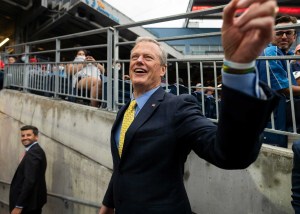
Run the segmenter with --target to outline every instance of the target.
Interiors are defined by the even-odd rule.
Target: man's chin
[[[141,86],[145,85],[145,80],[141,79],[133,79],[132,82],[133,86],[141,87]]]
[[[25,146],[27,146],[33,143],[30,141],[25,141],[21,143]]]
[[[289,50],[291,46],[290,46],[286,44],[287,45],[281,45],[277,46],[282,50],[287,51],[289,51]]]

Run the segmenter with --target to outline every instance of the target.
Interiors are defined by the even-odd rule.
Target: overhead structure
[[[279,6],[279,10],[278,15],[285,15],[283,14],[294,16],[298,18],[300,18],[300,1],[298,0],[277,0],[277,2]],[[190,0],[188,5],[187,12],[201,10],[210,8],[216,6],[224,5],[228,4],[231,0]],[[218,13],[220,14],[209,15],[193,18],[194,19],[221,19],[222,17],[222,13]],[[186,19],[184,25],[184,27],[188,27],[191,19]]]
[[[6,38],[10,39],[6,45],[11,45],[54,37],[81,32],[96,29],[124,24],[134,23],[134,21],[127,16],[116,9],[103,0],[0,0],[0,42]],[[131,41],[140,36],[149,36],[156,37],[142,27],[134,27],[134,28],[122,30],[119,34],[122,41]],[[170,55],[176,58],[182,58],[183,55],[170,46],[166,45],[166,49]],[[106,40],[105,35],[99,35],[93,39],[90,43],[98,44]],[[81,38],[79,38],[71,42],[85,46],[84,45],[88,42]],[[0,48],[0,52],[3,51],[3,47]]]

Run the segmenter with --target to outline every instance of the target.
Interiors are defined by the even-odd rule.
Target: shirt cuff
[[[256,97],[260,97],[259,92],[260,92],[258,83],[258,79],[256,73],[250,73],[239,75],[241,74],[232,74],[222,71],[222,81],[224,85],[231,88],[242,92],[248,95]]]

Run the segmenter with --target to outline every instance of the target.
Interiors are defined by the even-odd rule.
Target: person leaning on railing
[[[300,74],[300,60],[291,60],[291,69],[293,73],[298,84],[299,86],[300,84],[300,78],[299,80]],[[298,45],[297,45],[294,51],[294,53],[296,56],[300,56],[300,44]]]
[[[94,58],[91,56],[87,55],[87,51],[85,50],[78,50],[75,58],[73,63],[67,65],[67,72],[71,77],[72,75],[72,86],[74,89],[83,90],[88,90],[92,99],[100,99],[102,94],[102,85],[101,74],[105,74],[105,69],[100,63],[96,63]],[[91,106],[97,107],[99,105],[99,101],[95,100],[91,100]]]
[[[272,42],[265,48],[261,55],[264,56],[283,56],[294,55],[293,51],[289,50],[295,41],[297,37],[296,30],[294,29],[288,29],[286,30],[274,30],[273,32],[274,34]],[[281,60],[275,59],[277,60],[268,60],[269,65],[270,79],[271,88],[283,94],[288,97],[290,96],[289,88],[288,73],[287,63],[285,59]],[[258,70],[260,79],[266,83],[268,83],[267,74],[267,67],[266,60],[257,60],[257,66]],[[296,17],[290,16],[281,16],[275,20],[276,27],[289,25],[293,24],[297,24],[297,20]],[[291,81],[292,85],[291,87],[294,96],[300,96],[300,89],[291,71]]]
[[[274,26],[274,17],[278,10],[276,0],[232,0],[224,9],[222,32],[222,41],[225,56],[222,74],[223,79],[221,110],[218,125],[203,116],[195,98],[189,94],[175,95],[167,92],[160,86],[162,77],[167,73],[167,54],[160,43],[150,37],[139,37],[131,51],[129,71],[133,89],[132,100],[119,110],[111,131],[111,149],[113,161],[113,172],[99,214],[121,214],[144,213],[159,214],[163,213],[182,214],[191,214],[192,212],[188,197],[184,185],[184,165],[189,153],[193,151],[201,158],[218,167],[225,169],[241,169],[247,167],[256,160],[262,144],[259,137],[263,131],[273,110],[277,104],[280,97],[265,84],[259,82],[255,70],[255,60],[263,49],[272,38],[272,30]],[[248,8],[241,16],[235,16],[237,10]]]
[[[259,74],[259,78],[266,83],[268,83],[267,67],[268,69],[270,77],[270,87],[282,95],[282,102],[286,102],[286,106],[278,110],[278,114],[275,120],[281,120],[277,118],[282,118],[286,121],[284,127],[279,124],[276,126],[280,126],[280,130],[289,130],[293,126],[290,99],[290,87],[293,93],[295,112],[295,117],[297,128],[298,130],[300,127],[300,87],[297,82],[293,74],[292,69],[290,69],[291,84],[290,86],[288,75],[288,67],[287,60],[283,59],[273,59],[275,60],[257,60],[257,67]],[[265,48],[261,55],[264,56],[291,56],[295,53],[289,49],[295,41],[297,37],[296,29],[286,29],[284,30],[273,30],[273,34],[274,34],[272,42]],[[275,23],[276,27],[280,27],[290,25],[297,24],[297,20],[296,17],[286,15],[276,18]],[[269,67],[266,66],[268,61]],[[281,113],[285,114],[287,115],[281,115]]]

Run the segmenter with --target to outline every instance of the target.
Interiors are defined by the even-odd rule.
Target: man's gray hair
[[[161,65],[167,65],[167,55],[168,55],[166,51],[164,49],[159,42],[154,39],[150,37],[138,37],[136,40],[135,45],[136,45],[141,42],[151,42],[157,45],[159,48],[161,52],[160,57]]]

